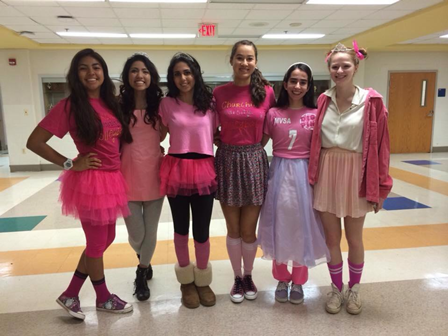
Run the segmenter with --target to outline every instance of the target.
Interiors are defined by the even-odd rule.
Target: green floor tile
[[[29,231],[39,224],[46,216],[31,216],[27,217],[20,217],[0,218],[0,233],[8,232]]]

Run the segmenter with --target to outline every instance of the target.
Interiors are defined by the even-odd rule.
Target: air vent
[[[35,33],[31,31],[19,31],[18,34],[23,35],[35,35]]]
[[[64,15],[57,16],[57,19],[61,19],[72,20],[75,18],[72,16],[65,15]]]

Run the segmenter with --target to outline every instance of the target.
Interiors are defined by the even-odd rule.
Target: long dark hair
[[[120,85],[120,103],[125,122],[134,126],[137,121],[137,119],[134,114],[135,107],[134,90],[130,84],[129,79],[129,72],[134,62],[139,61],[143,62],[150,75],[150,84],[146,91],[146,102],[147,106],[144,118],[144,123],[152,125],[154,129],[159,118],[158,114],[158,110],[161,98],[163,97],[163,93],[159,85],[160,77],[156,68],[152,61],[146,56],[142,54],[134,54],[126,61],[121,75],[122,85]]]
[[[284,76],[279,96],[275,107],[285,108],[289,106],[289,97],[288,93],[284,87],[284,84],[288,82],[290,78],[293,71],[297,69],[303,71],[307,74],[308,78],[308,89],[307,93],[303,96],[303,103],[305,107],[312,108],[316,108],[314,100],[314,91],[315,93],[314,82],[312,72],[309,66],[303,63],[299,63],[291,65],[287,71]]]
[[[215,111],[215,104],[213,98],[212,90],[210,86],[206,85],[203,79],[200,65],[194,57],[186,53],[181,52],[175,54],[171,60],[167,72],[167,81],[168,91],[167,96],[177,99],[180,93],[174,81],[174,68],[177,63],[182,62],[186,63],[189,67],[194,77],[195,81],[193,97],[193,103],[196,108],[196,111],[200,111],[205,115],[208,110]]]
[[[251,75],[250,87],[251,93],[251,100],[254,105],[258,107],[266,98],[266,91],[265,86],[270,85],[269,81],[264,78],[261,72],[257,67]],[[252,41],[246,40],[242,40],[237,42],[233,45],[230,57],[230,62],[232,62],[238,48],[241,45],[251,46],[254,50],[255,56],[255,60],[258,61],[258,49]]]
[[[129,141],[129,130],[127,124],[125,124],[118,102],[115,96],[115,87],[109,75],[107,64],[101,56],[91,48],[80,50],[73,58],[66,78],[70,92],[67,102],[70,101],[70,115],[73,115],[77,128],[77,135],[85,144],[90,146],[95,144],[101,136],[103,129],[101,121],[97,113],[89,102],[89,97],[86,89],[79,78],[78,71],[79,64],[82,59],[89,56],[93,58],[99,62],[103,70],[104,80],[100,88],[100,98],[113,113],[120,123],[122,127],[122,131],[121,138],[126,141]]]

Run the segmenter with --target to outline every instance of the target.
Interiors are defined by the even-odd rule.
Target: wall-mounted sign
[[[439,88],[438,91],[438,97],[446,97],[446,88]]]
[[[205,24],[203,23],[199,25],[199,36],[204,37],[215,37],[217,34],[217,24]]]

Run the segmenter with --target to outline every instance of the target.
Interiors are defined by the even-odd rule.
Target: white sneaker
[[[343,286],[341,292],[332,282],[331,285],[332,291],[327,294],[328,297],[325,308],[328,313],[333,314],[337,314],[341,310],[344,299],[344,288]]]
[[[362,312],[362,304],[360,294],[359,295],[360,286],[359,284],[355,284],[351,289],[348,289],[345,295],[346,305],[346,311],[351,314],[356,315]]]

